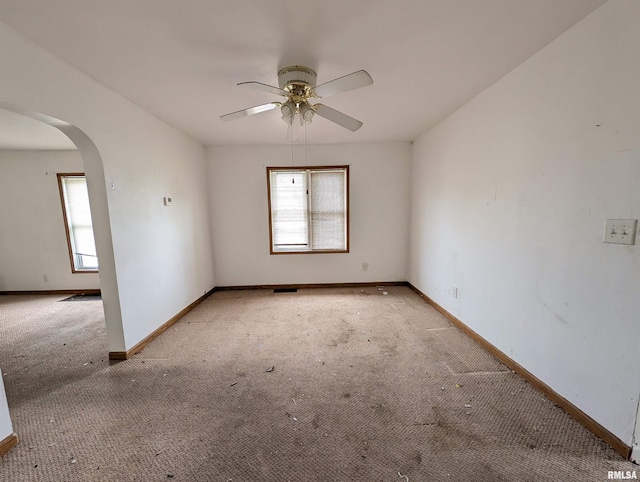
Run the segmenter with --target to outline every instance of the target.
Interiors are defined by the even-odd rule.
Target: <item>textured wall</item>
[[[69,289],[99,289],[99,274],[87,273],[72,273],[69,256],[62,209],[56,173],[78,173],[84,170],[82,159],[78,151],[0,151],[0,204],[6,208],[0,211],[0,291],[60,290]]]
[[[415,142],[413,152],[410,281],[429,296],[628,444],[631,443],[640,389],[640,325],[637,318],[640,311],[640,246],[602,244],[605,218],[640,218],[640,125],[639,64],[636,57],[640,47],[640,2],[613,0],[602,7]],[[452,287],[458,287],[458,298],[453,296]]]
[[[217,284],[221,286],[290,283],[325,283],[391,281],[406,280],[408,238],[409,180],[410,147],[408,143],[318,145],[309,147],[308,165],[350,165],[350,252],[346,254],[314,254],[270,255],[266,176],[266,166],[291,166],[291,150],[289,146],[240,147],[212,147],[208,149],[210,194]],[[300,145],[293,156],[295,165],[305,165],[304,149]],[[369,263],[368,271],[362,272],[362,263]]]
[[[74,126],[76,130],[63,125],[80,150],[87,176],[96,240],[101,263],[100,278],[103,294],[110,351],[119,351],[129,349],[213,286],[214,279],[206,186],[206,166],[203,146],[88,77],[0,23],[0,61],[4,67],[0,82],[0,105],[48,115]],[[173,207],[163,206],[163,196],[173,196]]]
[[[0,441],[2,441],[12,434],[13,432],[12,424],[9,416],[9,412],[5,393],[4,386],[2,379],[2,375],[0,372]]]

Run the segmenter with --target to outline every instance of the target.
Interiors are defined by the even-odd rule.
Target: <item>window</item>
[[[85,174],[58,174],[58,182],[62,205],[63,214],[71,263],[72,272],[98,272],[98,261],[91,218]]]
[[[322,252],[348,252],[348,195],[349,175],[348,166],[333,166],[331,167],[285,168],[267,168],[271,254]]]

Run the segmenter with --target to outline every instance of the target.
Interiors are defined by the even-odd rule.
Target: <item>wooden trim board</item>
[[[126,351],[109,352],[109,360],[126,360],[130,358],[134,355],[140,352],[154,339],[169,328],[169,327],[175,323],[216,290],[214,288],[203,295],[179,312],[158,328],[130,349]]]
[[[341,283],[324,283],[302,284],[278,284],[258,285],[224,286],[217,287],[212,291],[248,290],[267,289],[304,289],[327,288],[363,288],[381,286],[407,286],[407,281],[402,281],[390,282],[363,282]]]
[[[0,291],[0,295],[56,295],[75,294],[98,295],[102,294],[100,289],[70,289],[68,290],[37,290],[15,291]]]
[[[64,223],[70,262],[71,272],[75,274],[90,273],[98,273],[98,269],[84,270],[78,270],[75,265],[73,248],[71,236],[71,230],[69,224],[69,218],[67,210],[67,200],[65,196],[65,190],[63,184],[63,178],[70,177],[81,177],[86,179],[85,173],[57,173],[57,179]]]
[[[540,391],[553,402],[564,410],[582,425],[611,446],[614,450],[627,459],[631,456],[631,448],[616,436],[569,401],[557,393],[549,386],[486,340],[441,306],[410,283],[406,284],[429,304],[442,314],[477,343],[514,372],[521,376],[534,387]]]
[[[314,254],[324,254],[349,253],[350,247],[350,203],[349,199],[350,191],[350,178],[349,173],[350,169],[350,165],[336,165],[320,166],[315,165],[311,166],[266,167],[267,181],[268,212],[269,230],[269,239],[270,255]],[[345,217],[345,249],[341,250],[315,250],[311,249],[305,250],[275,251],[273,241],[273,218],[271,196],[271,172],[278,171],[284,171],[288,172],[295,171],[304,171],[309,175],[311,171],[327,171],[329,170],[344,170],[346,178],[345,183],[346,208]],[[310,246],[311,240],[309,239],[309,244],[306,246]]]
[[[8,452],[14,447],[18,444],[18,438],[15,433],[10,435],[0,442],[0,457],[4,456]]]

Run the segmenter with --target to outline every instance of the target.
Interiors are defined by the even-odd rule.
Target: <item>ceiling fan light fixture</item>
[[[315,112],[312,106],[308,102],[300,103],[299,109],[300,121],[303,126],[311,123],[314,116]]]
[[[291,100],[289,100],[281,106],[282,120],[286,123],[290,125],[293,123],[293,119],[295,115],[296,111],[296,103]]]

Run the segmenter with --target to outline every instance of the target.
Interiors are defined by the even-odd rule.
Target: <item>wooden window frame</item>
[[[100,269],[81,269],[83,270],[76,269],[69,225],[68,220],[68,215],[66,207],[66,203],[64,193],[63,183],[62,179],[65,177],[83,177],[86,179],[85,173],[57,173],[57,179],[63,217],[69,257],[72,273],[85,274],[83,273],[93,274],[98,273]]]
[[[350,172],[349,165],[341,165],[319,166],[314,165],[312,166],[290,166],[266,167],[267,186],[268,208],[269,236],[269,249],[271,255],[287,255],[310,254],[342,254],[349,253],[350,247]],[[336,169],[345,170],[345,191],[346,201],[345,224],[345,249],[341,250],[329,249],[319,249],[274,251],[273,240],[273,225],[271,199],[271,171],[303,171],[338,170]]]

